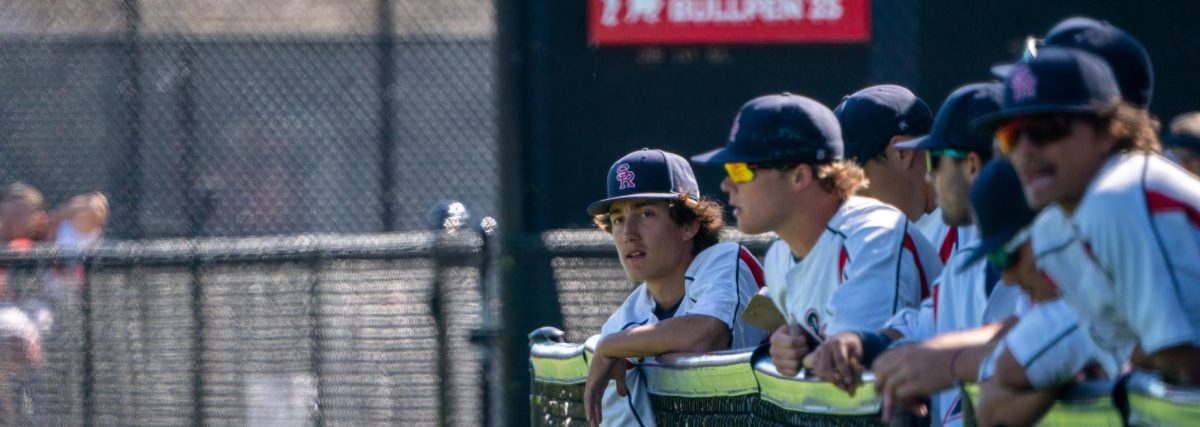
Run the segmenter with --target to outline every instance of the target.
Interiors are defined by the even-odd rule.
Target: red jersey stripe
[[[921,283],[921,300],[923,300],[930,295],[930,291],[926,276],[915,243],[910,235],[906,233],[902,244],[903,248],[911,253],[914,259],[915,263]]]
[[[1166,194],[1155,191],[1146,191],[1146,200],[1151,214],[1181,211],[1185,214],[1190,224],[1194,227],[1200,228],[1200,212],[1196,208],[1185,203]]]
[[[950,227],[943,240],[939,252],[939,257],[944,265],[946,264],[954,249],[958,240],[958,227]]]
[[[745,263],[750,270],[756,283],[758,289],[765,287],[765,276],[762,268],[760,264],[757,260],[745,247],[741,247],[739,251],[739,258],[741,262]]]

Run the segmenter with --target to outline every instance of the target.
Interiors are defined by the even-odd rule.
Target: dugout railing
[[[746,349],[702,354],[672,355],[644,360],[642,367],[657,425],[843,426],[928,426],[928,421],[903,412],[890,424],[881,423],[881,401],[871,388],[875,377],[869,372],[864,373],[864,384],[853,397],[830,384],[819,380],[779,375],[765,352]],[[1120,383],[1101,381],[1082,383],[1065,391],[1037,425],[1043,426],[1190,426],[1200,422],[1200,390],[1173,387],[1151,374],[1136,372]],[[582,344],[562,343],[563,332],[547,326],[530,333],[531,426],[586,426],[583,395],[590,359],[598,339],[595,335]],[[967,387],[974,401],[978,389]],[[968,420],[963,425],[975,425],[974,420]]]

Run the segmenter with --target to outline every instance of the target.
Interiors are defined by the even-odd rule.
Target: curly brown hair
[[[1097,114],[1094,124],[1096,131],[1118,139],[1113,151],[1124,151],[1161,152],[1162,148],[1159,136],[1160,122],[1146,110],[1134,106],[1120,99],[1115,99]]]
[[[852,161],[836,161],[814,166],[815,176],[823,190],[837,195],[842,199],[846,199],[858,192],[867,188],[869,181],[866,177],[864,170]]]
[[[698,222],[699,230],[693,238],[693,256],[720,242],[720,231],[724,225],[723,212],[723,206],[715,200],[708,198],[692,199],[686,195],[680,194],[677,199],[668,202],[668,212],[673,222],[680,226],[694,222]],[[606,233],[611,233],[611,222],[608,213],[593,215],[593,223]]]

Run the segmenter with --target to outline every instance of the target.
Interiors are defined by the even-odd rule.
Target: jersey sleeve
[[[740,245],[729,243],[712,247],[708,250],[713,252],[705,255],[694,276],[684,280],[692,280],[684,297],[690,299],[691,305],[685,312],[676,315],[706,315],[722,321],[727,327],[732,328],[739,310],[746,303],[739,289],[739,282],[746,281],[754,282],[753,274],[740,261]]]
[[[1195,230],[1189,224],[1184,213],[1155,212],[1152,203],[1142,203],[1120,195],[1110,194],[1095,200],[1098,206],[1114,206],[1121,204],[1127,207],[1110,209],[1089,209],[1078,216],[1078,224],[1081,233],[1102,271],[1109,275],[1110,280],[1098,279],[1094,283],[1110,283],[1115,300],[1129,325],[1138,336],[1142,348],[1149,354],[1167,348],[1196,340],[1198,334],[1186,307],[1187,293],[1194,292],[1200,282],[1180,283],[1187,277],[1181,277],[1180,262],[1174,258],[1184,256],[1193,264],[1200,255],[1196,248]]]
[[[1077,317],[1062,299],[1040,303],[1023,316],[1015,326],[1004,336],[1004,345],[1020,364],[1034,389],[1040,390],[1070,381],[1091,359],[1090,347],[1081,328]]]
[[[645,284],[640,284],[613,313],[605,322],[601,327],[600,335],[605,337],[611,334],[633,327],[643,325],[650,322],[649,315],[643,315],[637,312],[636,306],[639,295],[646,293]]]
[[[885,324],[885,328],[895,330],[908,339],[923,341],[933,337],[935,333],[933,300],[937,297],[938,293],[937,289],[939,285],[935,283],[933,293],[930,297],[923,300],[918,308],[904,308],[898,312]]]
[[[846,331],[878,330],[901,309],[917,305],[919,298],[918,284],[902,281],[903,260],[912,259],[904,255],[903,246],[907,232],[907,220],[900,214],[874,218],[853,229],[845,239],[846,263],[842,273],[843,281],[830,300],[829,307],[831,318],[824,332],[827,337]],[[910,264],[909,269],[915,270]]]

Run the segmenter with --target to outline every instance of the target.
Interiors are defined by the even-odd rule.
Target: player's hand
[[[785,325],[777,329],[770,337],[770,354],[775,367],[780,374],[787,376],[797,375],[801,369],[804,357],[811,351],[806,335],[798,325]]]
[[[589,372],[584,392],[585,413],[590,426],[594,427],[598,426],[602,420],[603,397],[610,380],[616,380],[617,394],[623,397],[628,395],[625,379],[626,366],[624,358],[611,358],[598,355],[594,355],[589,368]]]
[[[950,373],[950,362],[955,352],[962,348],[944,348],[932,347],[926,344],[914,344],[883,352],[874,362],[872,368],[876,378],[875,386],[878,393],[887,401],[907,404],[931,396],[938,391],[951,387],[954,383]],[[890,415],[885,411],[885,416]]]
[[[844,332],[831,337],[814,350],[812,354],[806,358],[806,365],[812,373],[823,379],[832,383],[853,396],[857,388],[861,384],[862,360],[862,341],[858,333]]]

